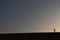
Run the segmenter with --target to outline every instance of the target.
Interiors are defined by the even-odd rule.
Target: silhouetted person
[[[54,33],[56,30],[57,29],[54,29]]]

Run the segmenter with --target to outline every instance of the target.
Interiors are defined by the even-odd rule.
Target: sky
[[[53,27],[56,27],[56,32],[60,32],[60,0],[0,0],[0,33],[23,33],[36,32],[53,32]]]

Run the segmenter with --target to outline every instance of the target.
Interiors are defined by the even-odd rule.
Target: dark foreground
[[[14,33],[10,34],[0,34],[0,40],[56,40],[60,39],[60,33]]]

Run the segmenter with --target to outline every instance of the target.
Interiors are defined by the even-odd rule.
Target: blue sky
[[[51,26],[54,25],[56,26],[56,29],[58,29],[60,28],[59,25],[60,27],[59,23],[60,25],[60,17],[59,19],[60,15],[60,4],[59,6],[60,2],[59,0],[0,0],[0,33],[16,33],[29,32],[52,32],[53,31]],[[60,30],[56,30],[58,31]]]

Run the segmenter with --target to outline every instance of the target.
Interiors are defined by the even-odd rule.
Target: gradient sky
[[[60,32],[59,28],[60,30],[60,0],[0,0],[0,33],[17,33],[30,32],[52,32],[53,30],[52,31],[52,26],[53,24],[56,28],[57,33],[59,30]]]

